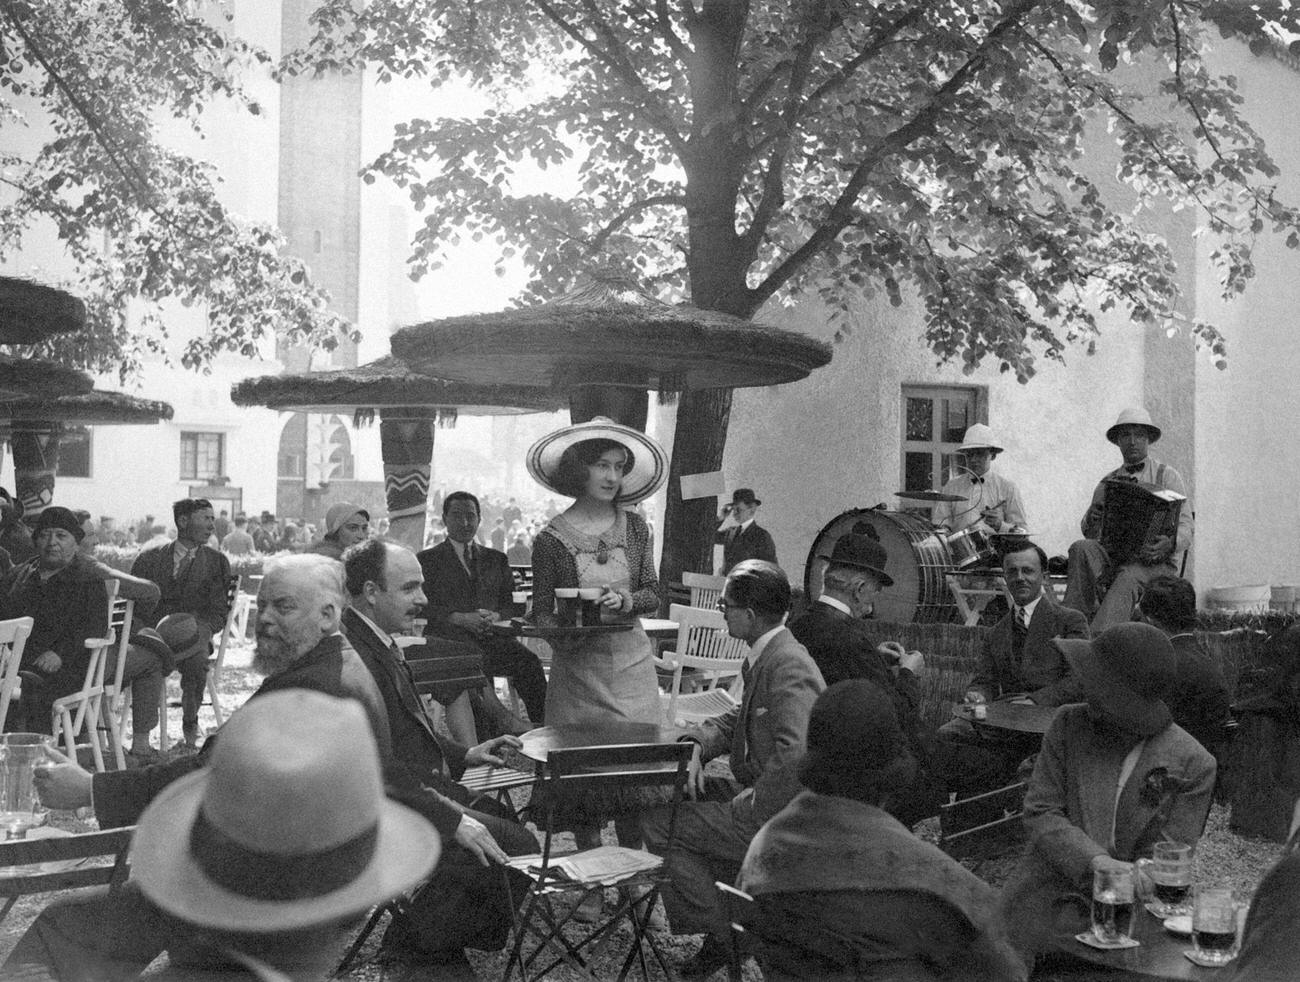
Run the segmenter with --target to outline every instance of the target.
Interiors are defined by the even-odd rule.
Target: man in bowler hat
[[[723,508],[719,521],[720,526],[730,517],[736,524],[725,529],[719,528],[715,540],[724,546],[723,576],[729,573],[738,563],[750,559],[758,559],[777,564],[775,545],[770,533],[755,522],[755,517],[761,502],[748,487],[734,490],[731,503]]]

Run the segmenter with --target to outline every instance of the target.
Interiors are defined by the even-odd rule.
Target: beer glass
[[[579,626],[597,626],[601,624],[601,610],[599,601],[603,591],[599,586],[592,588],[582,588],[578,589],[579,607]]]
[[[41,803],[34,787],[34,768],[52,763],[46,751],[49,737],[41,734],[21,733],[0,734],[0,827],[4,830],[6,839],[24,839],[29,829],[43,825],[47,818],[47,811]]]
[[[578,623],[579,603],[579,592],[577,588],[558,588],[554,590],[557,607],[557,619],[560,626],[571,627]]]
[[[1116,865],[1099,868],[1094,871],[1091,922],[1093,936],[1100,943],[1106,945],[1119,945],[1131,940],[1134,910],[1133,870],[1127,865]]]
[[[1190,901],[1193,879],[1193,846],[1168,840],[1155,843],[1152,860],[1139,860],[1138,866],[1151,878],[1154,888],[1154,894],[1150,908],[1155,915],[1164,918],[1191,913]]]
[[[1201,964],[1218,966],[1226,964],[1236,958],[1238,942],[1238,912],[1232,889],[1224,883],[1200,885],[1195,892],[1192,932],[1194,952]]]

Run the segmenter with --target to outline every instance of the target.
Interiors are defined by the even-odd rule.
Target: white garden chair
[[[719,611],[674,604],[670,608],[670,619],[679,623],[675,650],[665,651],[656,663],[673,674],[669,692],[660,693],[668,725],[701,723],[721,715],[737,706],[741,692],[741,672],[747,648],[742,640],[729,637],[724,616]],[[689,679],[696,691],[683,692],[683,671],[693,669]]]

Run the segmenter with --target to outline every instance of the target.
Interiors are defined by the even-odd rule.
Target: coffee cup
[[[581,588],[577,591],[579,600],[579,624],[583,626],[593,626],[601,624],[600,598],[603,592],[600,587],[594,588]]]
[[[556,606],[556,616],[561,626],[576,626],[579,611],[578,588],[557,588],[555,592]]]

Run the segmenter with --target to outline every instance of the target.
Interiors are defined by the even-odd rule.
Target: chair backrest
[[[33,872],[28,875],[0,877],[0,897],[13,898],[36,893],[107,884],[113,889],[125,882],[129,873],[128,853],[134,826],[103,831],[55,837],[0,841],[0,867],[33,866]],[[71,863],[77,860],[90,860],[96,857],[112,857],[112,863]],[[34,864],[59,864],[53,870]]]
[[[686,666],[701,670],[713,681],[729,679],[739,673],[747,648],[743,640],[731,637],[728,632],[724,615],[719,611],[680,605],[670,605],[669,619],[678,623],[678,633],[674,652],[666,655]]]
[[[421,695],[438,695],[452,688],[463,689],[480,688],[488,683],[482,667],[482,655],[474,653],[458,654],[435,657],[408,657],[407,663],[410,668],[416,689]],[[415,650],[423,650],[422,639],[413,639],[417,646]],[[396,638],[397,642],[405,648],[402,638]]]
[[[682,572],[682,584],[687,587],[690,593],[689,606],[713,610],[725,587],[726,578],[722,576],[689,572]]]
[[[959,800],[954,794],[949,802],[940,806],[940,831],[939,848],[951,855],[969,856],[984,853],[1003,852],[1015,845],[1023,834],[1023,813],[1027,782],[1022,781]]]
[[[19,667],[26,642],[34,626],[34,619],[30,617],[0,621],[0,732],[4,729],[8,710],[17,684]]]
[[[130,641],[130,635],[134,614],[134,601],[117,595],[120,581],[115,579],[108,581],[111,586],[109,593],[109,631],[115,634],[117,642],[117,659],[111,684],[114,697],[122,695],[122,687],[127,651]]]

